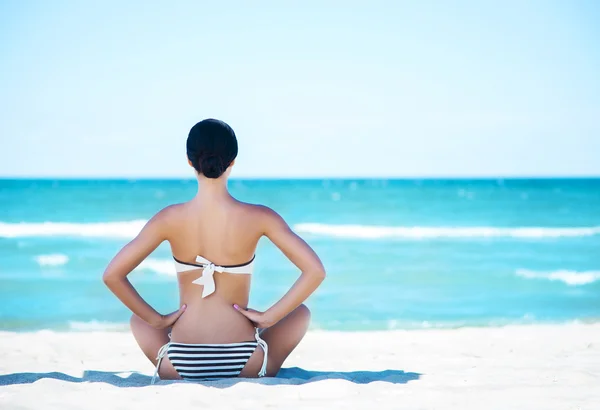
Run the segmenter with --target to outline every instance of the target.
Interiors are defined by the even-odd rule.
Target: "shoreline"
[[[500,327],[445,329],[426,329],[354,332],[311,330],[286,362],[283,371],[275,378],[253,379],[231,379],[201,383],[162,381],[151,387],[149,382],[154,369],[138,348],[129,332],[117,331],[50,331],[18,332],[0,331],[0,347],[4,353],[0,366],[0,408],[38,409],[43,395],[47,409],[93,408],[104,409],[122,403],[122,408],[155,408],[159,405],[185,407],[191,403],[214,408],[262,408],[266,406],[298,408],[330,408],[344,403],[346,408],[355,409],[376,405],[381,408],[423,408],[476,409],[485,400],[486,408],[596,409],[600,406],[600,323],[571,323],[567,324],[511,325]]]
[[[600,318],[596,318],[574,319],[565,321],[557,321],[517,322],[474,324],[436,323],[430,324],[426,321],[420,326],[394,327],[390,327],[386,329],[327,329],[316,327],[309,327],[308,333],[340,333],[344,334],[361,333],[414,332],[444,330],[449,331],[467,329],[500,329],[516,327],[544,327],[588,325],[600,325]],[[13,333],[18,334],[28,333],[33,334],[41,332],[64,333],[129,333],[129,323],[125,322],[107,322],[92,320],[88,322],[70,321],[67,328],[64,326],[59,326],[52,328],[42,328],[38,329],[24,328],[20,329],[0,328],[0,337],[4,334],[9,334]]]

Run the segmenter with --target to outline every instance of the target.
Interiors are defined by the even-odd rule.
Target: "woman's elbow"
[[[106,286],[110,288],[112,284],[114,284],[117,278],[116,277],[110,270],[107,270],[103,273],[102,278],[103,282]]]
[[[319,281],[319,283],[323,281],[326,277],[326,273],[324,267],[320,267],[312,271],[312,275],[315,279]]]

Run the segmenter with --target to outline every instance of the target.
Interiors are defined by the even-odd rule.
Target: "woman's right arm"
[[[264,233],[301,272],[300,276],[286,294],[277,302],[264,312],[260,312],[253,310],[246,310],[237,306],[233,306],[248,318],[262,327],[272,326],[303,303],[317,288],[325,278],[325,270],[319,258],[313,250],[304,240],[294,233],[282,217],[272,210],[264,206],[262,213]]]
[[[134,239],[121,249],[108,265],[103,275],[103,280],[106,285],[115,295],[124,304],[136,315],[154,327],[161,329],[171,326],[185,310],[185,304],[178,310],[168,315],[161,315],[144,300],[135,289],[126,276],[132,271],[167,238],[167,226],[165,222],[168,212],[167,207],[151,219]]]

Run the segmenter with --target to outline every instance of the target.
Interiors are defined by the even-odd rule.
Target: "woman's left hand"
[[[233,307],[251,321],[253,322],[256,327],[262,329],[267,328],[272,326],[277,322],[270,318],[266,312],[261,312],[250,308],[246,309],[234,303]]]

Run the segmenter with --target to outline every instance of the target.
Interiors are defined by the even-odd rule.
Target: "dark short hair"
[[[203,175],[208,178],[219,178],[226,170],[236,157],[238,152],[238,146],[236,137],[234,131],[229,125],[222,121],[214,119],[205,119],[192,127],[189,133],[186,144],[187,154],[188,158],[198,173]]]

